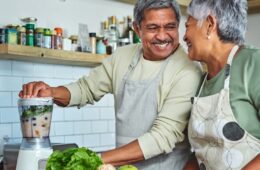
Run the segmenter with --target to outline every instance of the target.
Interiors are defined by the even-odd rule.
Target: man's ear
[[[140,39],[140,28],[136,22],[135,20],[133,23],[133,27],[135,32],[138,36]]]
[[[217,22],[216,17],[212,15],[208,15],[206,19],[207,23],[207,34],[208,36],[213,32],[217,31]]]

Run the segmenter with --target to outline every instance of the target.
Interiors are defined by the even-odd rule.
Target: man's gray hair
[[[217,24],[218,34],[221,40],[225,42],[229,42],[241,45],[245,42],[245,35],[247,27],[247,0],[192,0],[192,1],[189,5],[187,11],[188,14],[199,21],[199,23],[203,23],[201,22],[206,19],[208,15],[212,15],[216,17],[217,21]]]
[[[175,13],[178,24],[180,21],[181,14],[180,12],[180,8],[178,4],[175,0],[137,0],[137,3],[135,4],[134,11],[134,19],[138,26],[140,27],[141,25],[141,23],[144,18],[144,11],[148,9],[155,9],[168,8],[172,8]]]

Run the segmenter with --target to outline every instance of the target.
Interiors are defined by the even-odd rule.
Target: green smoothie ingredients
[[[63,151],[54,151],[51,155],[47,161],[46,170],[97,170],[99,166],[103,164],[102,161],[98,155],[94,152],[89,149],[88,149],[84,147],[80,148],[70,148]]]

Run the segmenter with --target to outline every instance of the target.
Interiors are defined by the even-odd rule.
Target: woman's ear
[[[217,31],[217,21],[215,17],[216,16],[210,15],[208,15],[206,20],[207,22],[207,36],[209,36],[210,38],[211,33]]]

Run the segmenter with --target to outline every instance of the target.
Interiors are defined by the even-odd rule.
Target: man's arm
[[[129,164],[140,161],[144,160],[144,157],[138,142],[139,141],[135,140],[134,141],[128,144],[123,146],[109,151],[103,152],[101,156],[104,163],[107,164],[111,164],[115,166],[126,165],[124,164]]]
[[[260,154],[258,154],[255,158],[246,165],[242,170],[259,170],[260,168]]]

